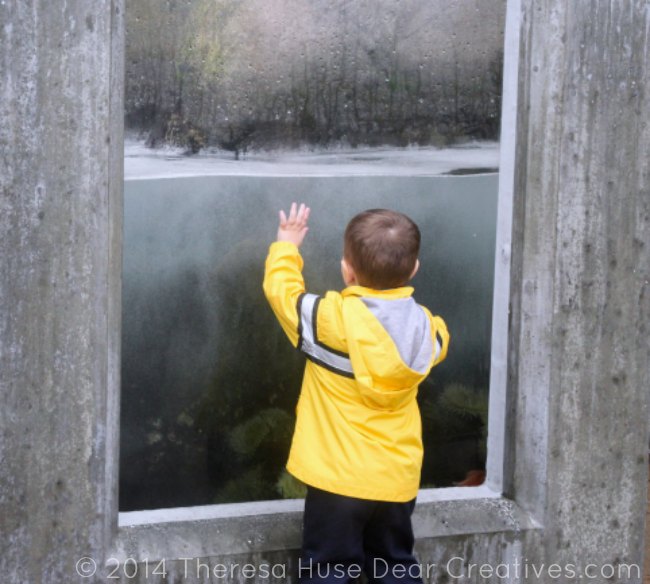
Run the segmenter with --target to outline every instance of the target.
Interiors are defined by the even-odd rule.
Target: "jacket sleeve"
[[[433,337],[435,340],[435,350],[436,352],[433,363],[434,367],[446,358],[450,339],[450,335],[443,319],[439,316],[431,316],[430,319],[432,329]]]
[[[295,348],[299,344],[299,317],[297,309],[298,300],[305,291],[304,280],[302,274],[303,260],[296,245],[289,242],[274,242],[270,247],[266,261],[263,288],[266,297],[283,330]]]

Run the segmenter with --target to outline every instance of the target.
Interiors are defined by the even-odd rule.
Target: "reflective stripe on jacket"
[[[382,291],[353,285],[340,292],[329,292],[322,297],[306,293],[301,271],[304,263],[296,245],[286,242],[276,242],[271,245],[266,262],[264,291],[278,320],[293,345],[305,353],[308,359],[296,412],[297,420],[287,467],[289,472],[307,484],[335,493],[358,498],[403,502],[415,498],[419,486],[423,452],[420,414],[416,399],[418,387],[433,367],[446,357],[450,337],[444,321],[413,301],[411,286]]]

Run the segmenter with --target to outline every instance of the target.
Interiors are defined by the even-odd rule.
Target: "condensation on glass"
[[[125,189],[120,508],[127,510],[301,496],[301,488],[284,471],[304,362],[284,338],[263,297],[261,283],[266,250],[275,233],[277,211],[298,198],[313,207],[311,229],[303,248],[307,286],[316,293],[342,288],[339,269],[343,228],[353,214],[369,207],[394,207],[416,219],[423,233],[422,267],[414,282],[416,299],[444,317],[453,336],[449,357],[419,388],[425,450],[422,486],[448,486],[484,469],[497,189],[497,173],[487,154],[495,152],[500,122],[504,0],[490,2],[426,0],[128,0],[127,5],[126,182]]]

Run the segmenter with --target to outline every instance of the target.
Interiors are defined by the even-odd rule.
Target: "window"
[[[446,318],[453,337],[451,355],[420,388],[426,454],[422,486],[448,486],[485,465],[498,179],[497,167],[505,1],[485,8],[469,3],[364,1],[306,2],[299,0],[192,0],[187,2],[134,0],[127,6],[126,185],[125,190],[120,509],[129,510],[297,497],[301,488],[284,473],[303,361],[284,338],[262,296],[261,273],[266,248],[274,235],[277,210],[297,198],[313,207],[313,228],[303,248],[307,286],[315,293],[340,286],[339,265],[343,230],[348,219],[360,209],[385,206],[400,209],[418,221],[423,233],[422,267],[414,282],[417,300]]]

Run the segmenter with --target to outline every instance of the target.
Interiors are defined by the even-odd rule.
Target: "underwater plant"
[[[283,470],[280,475],[276,483],[276,490],[282,497],[286,499],[305,498],[307,493],[307,486],[285,470]]]
[[[290,442],[295,421],[290,414],[279,408],[270,408],[261,411],[234,428],[230,435],[229,444],[234,452],[245,457],[253,456],[262,445],[271,443],[287,449]]]
[[[486,453],[488,402],[488,391],[483,388],[474,388],[458,383],[450,383],[436,397],[422,401],[421,412],[423,420],[423,429],[428,447],[424,457],[429,457],[429,474],[440,477],[449,476],[448,483],[456,484],[457,478],[464,477],[463,483],[473,471],[484,472]],[[450,449],[454,444],[462,451],[455,456],[450,455]],[[475,472],[472,475],[472,484],[477,484],[478,476]],[[425,476],[422,484],[426,484]]]

